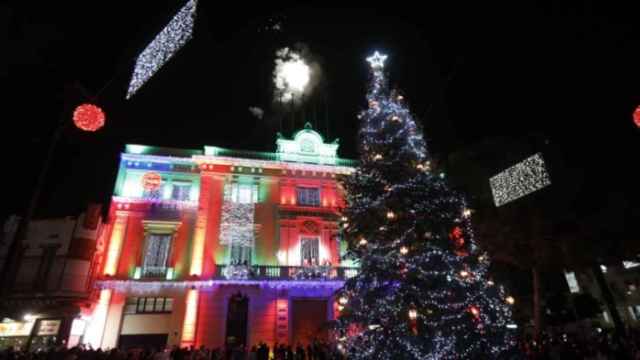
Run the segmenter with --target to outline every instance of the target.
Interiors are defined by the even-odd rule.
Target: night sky
[[[375,49],[389,53],[388,71],[393,84],[403,90],[414,114],[422,123],[432,152],[440,157],[484,139],[502,136],[517,138],[538,134],[559,150],[565,167],[585,181],[581,190],[582,202],[602,206],[613,196],[638,199],[640,135],[630,116],[640,101],[640,27],[636,9],[600,5],[590,2],[540,2],[518,1],[509,5],[492,5],[488,2],[433,4],[414,6],[353,8],[265,5],[243,2],[230,9],[221,8],[219,2],[200,0],[193,39],[130,100],[124,100],[135,57],[176,12],[185,1],[154,1],[132,6],[127,2],[50,2],[46,6],[25,1],[0,6],[3,42],[8,41],[0,61],[0,82],[4,92],[2,104],[4,193],[0,216],[22,212],[27,204],[54,128],[61,118],[69,124],[56,151],[37,216],[74,215],[92,200],[107,203],[114,185],[119,153],[127,143],[193,148],[209,145],[252,150],[275,151],[275,134],[279,129],[278,113],[272,105],[272,75],[275,50],[303,43],[322,68],[322,84],[306,108],[308,118],[330,139],[341,138],[340,156],[356,158],[357,112],[363,108],[368,72],[364,58]],[[107,114],[107,126],[96,133],[83,133],[71,125],[72,107],[87,100],[99,104]],[[266,110],[265,119],[257,119],[247,109],[254,105]],[[290,136],[291,126],[282,129]]]

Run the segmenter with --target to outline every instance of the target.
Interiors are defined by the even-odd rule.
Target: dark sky
[[[441,156],[487,138],[502,136],[517,138],[539,133],[559,149],[565,165],[587,180],[582,197],[600,203],[614,193],[637,199],[640,178],[637,171],[640,148],[640,132],[630,119],[634,108],[640,104],[640,29],[636,9],[609,6],[593,2],[521,1],[497,5],[487,2],[431,4],[350,8],[276,5],[285,3],[265,2],[269,6],[240,1],[230,9],[223,9],[219,2],[200,0],[194,38],[130,100],[124,99],[135,57],[184,3],[180,1],[126,2],[48,2],[47,6],[23,1],[0,7],[2,41],[9,41],[2,56],[0,74],[4,94],[2,104],[5,195],[0,215],[24,211],[52,133],[60,118],[70,123],[73,106],[91,100],[103,107],[108,117],[105,129],[90,135],[68,126],[55,154],[38,215],[76,214],[88,201],[107,201],[114,184],[119,152],[127,142],[198,149],[205,145],[272,151],[278,124],[271,105],[271,79],[275,49],[303,42],[323,68],[322,90],[316,97],[316,116],[323,120],[328,106],[329,138],[340,137],[342,157],[355,157],[356,112],[363,107],[367,76],[366,55],[377,49],[389,52],[388,70],[393,84],[403,90],[417,118],[421,121],[433,153]],[[258,120],[248,112],[249,105],[267,109],[266,119]],[[282,31],[263,30],[275,21],[281,23]]]

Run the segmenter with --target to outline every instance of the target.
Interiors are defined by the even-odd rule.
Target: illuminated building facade
[[[354,162],[337,157],[338,142],[327,143],[308,124],[290,139],[278,136],[275,153],[239,151],[207,146],[203,150],[184,150],[128,145],[122,156],[109,214],[110,224],[101,277],[98,282],[100,293],[83,340],[97,348],[127,347],[133,344],[159,346],[170,345],[219,347],[227,343],[252,345],[258,342],[296,344],[324,334],[323,325],[334,318],[337,307],[333,294],[357,270],[340,259],[346,245],[340,241],[339,210],[343,205],[343,197],[336,178],[353,170]]]

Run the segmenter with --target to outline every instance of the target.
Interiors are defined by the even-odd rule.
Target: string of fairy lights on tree
[[[507,326],[510,322],[512,298],[488,277],[489,258],[475,243],[471,220],[472,213],[463,197],[449,189],[442,173],[433,172],[422,133],[399,92],[389,90],[384,70],[386,55],[376,53],[368,59],[373,75],[367,96],[368,108],[361,113],[360,148],[360,165],[353,174],[342,179],[347,202],[342,219],[342,228],[348,243],[348,253],[360,266],[360,273],[348,280],[338,294],[338,346],[352,359],[459,359],[481,354],[485,358],[495,358],[513,346],[513,336]]]

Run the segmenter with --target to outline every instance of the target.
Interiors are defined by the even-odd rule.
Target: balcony
[[[240,265],[235,265],[217,264],[214,279],[223,280],[251,280],[298,281],[311,280],[315,281],[322,280],[346,280],[356,275],[358,270],[357,268],[347,267],[317,266],[293,266],[259,265],[252,266]]]
[[[97,287],[104,289],[114,289],[119,292],[148,293],[156,292],[165,289],[204,289],[211,288],[221,285],[239,285],[258,286],[272,288],[286,288],[290,287],[310,289],[324,288],[334,291],[342,287],[345,280],[355,276],[358,272],[358,268],[348,267],[314,266],[278,266],[262,265],[250,266],[217,264],[215,274],[211,277],[191,277],[176,279],[146,278],[136,277],[132,279],[112,278],[103,278],[97,281]]]

